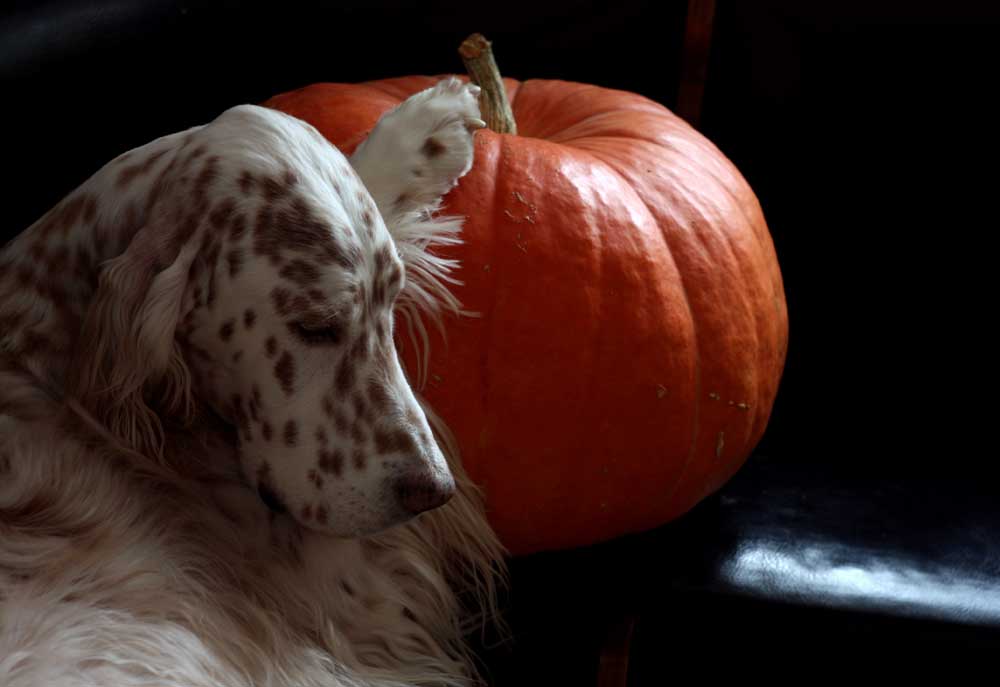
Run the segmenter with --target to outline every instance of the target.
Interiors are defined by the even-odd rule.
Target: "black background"
[[[994,3],[758,0],[743,2],[719,0],[700,129],[740,168],[761,200],[782,268],[791,324],[788,361],[769,429],[751,459],[806,466],[819,482],[842,485],[843,493],[864,493],[865,483],[922,484],[920,494],[932,493],[936,482],[960,485],[929,514],[906,521],[912,498],[891,514],[908,535],[919,540],[922,522],[963,521],[961,493],[995,494],[997,447],[994,306],[997,160],[995,141],[1000,8]],[[6,168],[3,239],[18,233],[112,156],[157,136],[208,121],[225,108],[318,81],[345,81],[462,71],[456,47],[473,30],[492,38],[500,69],[512,78],[561,78],[635,91],[671,107],[675,106],[686,2],[507,2],[502,10],[463,2],[308,3],[290,0],[272,5],[243,2],[14,2],[0,10],[0,83]],[[798,651],[849,670],[852,656],[875,657],[893,636],[894,660],[908,660],[913,629],[857,616],[804,615],[798,610],[686,597],[682,602],[648,606],[675,620],[672,629],[638,635],[635,670],[656,676],[671,649],[744,645],[742,656],[767,673]],[[597,621],[589,610],[608,590],[593,590],[593,558],[569,558],[560,568],[521,567],[521,668],[495,668],[499,677],[531,674],[563,680],[592,673]],[[605,548],[599,564],[613,570],[628,555],[626,546]],[[740,675],[739,664],[709,663],[706,674]],[[537,642],[523,641],[528,617]],[[650,584],[649,570],[635,574]]]
[[[796,460],[832,462],[851,470],[987,471],[997,459],[992,442],[997,393],[992,378],[991,242],[995,229],[992,95],[996,88],[998,11],[988,3],[812,2],[719,2],[701,128],[738,166],[761,198],[785,279],[791,330],[788,362],[769,430],[756,453]],[[16,234],[115,154],[163,134],[209,120],[225,108],[317,81],[355,81],[397,75],[462,71],[455,46],[475,29],[491,37],[502,72],[515,78],[563,78],[640,92],[670,107],[675,104],[686,2],[529,2],[514,0],[500,10],[459,3],[155,2],[14,2],[0,16],[0,87],[5,99],[7,183],[4,237]]]

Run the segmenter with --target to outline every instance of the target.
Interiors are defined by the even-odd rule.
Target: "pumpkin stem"
[[[464,40],[458,50],[472,82],[481,87],[480,106],[482,116],[488,127],[496,133],[517,134],[517,128],[504,85],[493,55],[491,44],[482,34],[474,33]]]

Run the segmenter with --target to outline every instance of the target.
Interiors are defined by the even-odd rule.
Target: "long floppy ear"
[[[147,404],[147,392],[155,388],[160,392],[161,410],[170,413],[181,412],[186,419],[191,413],[190,375],[174,340],[191,265],[197,253],[197,243],[191,239],[181,244],[176,234],[153,223],[138,231],[126,251],[104,264],[96,295],[88,310],[74,355],[67,392],[127,446],[147,456],[162,458],[163,432],[159,414]]]

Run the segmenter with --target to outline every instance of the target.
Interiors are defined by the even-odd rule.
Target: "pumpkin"
[[[767,426],[787,351],[787,312],[779,266],[759,202],[738,170],[713,144],[664,107],[639,95],[578,82],[503,79],[518,128],[518,135],[476,132],[474,167],[445,198],[443,213],[466,216],[462,245],[443,248],[439,254],[462,261],[453,294],[478,317],[450,318],[444,338],[431,330],[429,376],[422,393],[455,434],[467,472],[484,489],[488,518],[513,555],[584,545],[651,528],[678,517],[726,482],[746,460]],[[335,145],[349,155],[385,111],[444,77],[411,76],[356,84],[317,84],[271,98],[266,104],[312,123]],[[400,354],[407,369],[415,369],[415,350],[397,327]]]

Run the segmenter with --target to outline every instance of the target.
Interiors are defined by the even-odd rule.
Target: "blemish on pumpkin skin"
[[[721,396],[718,393],[714,392],[710,392],[708,395],[710,399],[718,401],[719,400],[721,400]]]
[[[537,208],[534,203],[529,203],[518,191],[512,191],[511,196],[528,208],[528,212],[521,217],[518,217],[505,208],[504,212],[509,218],[516,223],[528,222],[530,224],[535,224],[535,219],[537,212]]]
[[[667,395],[668,391],[666,387],[660,384],[656,384],[656,394],[658,399],[662,399]]]
[[[724,437],[724,432],[719,432],[716,445],[715,451],[715,455],[716,459],[722,458],[721,457],[725,442]]]

